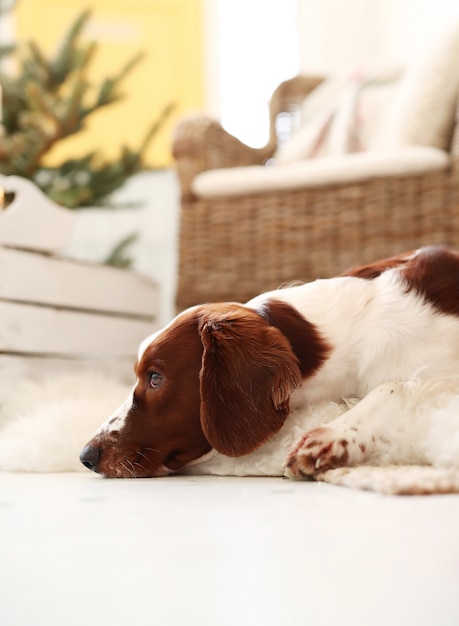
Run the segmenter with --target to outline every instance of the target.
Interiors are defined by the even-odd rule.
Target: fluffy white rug
[[[97,428],[124,400],[131,388],[121,381],[109,377],[105,379],[99,374],[64,374],[57,377],[45,377],[40,380],[20,382],[2,401],[0,408],[0,456],[0,471],[47,472],[87,471],[79,461],[79,452]]]
[[[0,471],[45,472],[87,471],[78,460],[80,450],[99,426],[122,402],[132,387],[119,378],[91,373],[65,374],[18,383],[2,401],[0,407]],[[379,467],[363,466],[330,470],[320,475],[317,479],[334,484],[392,494],[422,494],[459,492],[459,396],[454,395],[432,415],[424,439],[417,444],[427,465],[391,466]],[[282,430],[270,441],[252,455],[232,460],[218,455],[209,462],[201,463],[189,470],[192,474],[283,475],[282,465],[293,438],[299,438],[305,430],[334,419],[350,407],[346,404],[328,403],[300,415],[293,413],[289,418],[289,438],[285,437]]]

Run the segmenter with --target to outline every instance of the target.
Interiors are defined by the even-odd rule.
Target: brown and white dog
[[[206,304],[189,308],[141,344],[135,369],[137,381],[125,403],[104,423],[79,456],[85,466],[108,477],[158,477],[181,471],[190,473],[283,474],[286,465],[294,476],[313,476],[327,469],[366,463],[431,463],[427,452],[421,438],[433,411],[442,408],[445,398],[459,395],[459,255],[442,247],[429,247],[353,270],[341,276],[261,294],[244,305],[236,303]],[[345,410],[336,410],[328,424],[322,424],[320,408],[324,402],[340,402],[352,397]]]

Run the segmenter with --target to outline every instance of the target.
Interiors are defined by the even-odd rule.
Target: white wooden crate
[[[80,359],[111,359],[115,357],[134,359],[139,341],[156,329],[159,306],[158,287],[150,280],[127,270],[67,259],[57,253],[69,243],[74,226],[75,214],[71,211],[55,205],[31,182],[20,177],[0,177],[0,185],[3,190],[16,194],[12,204],[0,213],[0,354],[33,357]]]

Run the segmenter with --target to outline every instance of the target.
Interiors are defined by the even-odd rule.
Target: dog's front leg
[[[386,383],[379,386],[352,408],[330,423],[307,432],[290,452],[286,463],[287,474],[296,477],[313,477],[326,470],[339,467],[349,467],[364,463],[373,465],[411,463],[426,463],[425,458],[416,445],[416,412],[413,407],[411,385],[403,383]]]

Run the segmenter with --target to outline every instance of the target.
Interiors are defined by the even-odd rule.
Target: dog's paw
[[[364,451],[355,440],[350,439],[343,433],[330,427],[320,427],[306,433],[292,450],[289,455],[286,464],[287,472],[297,478],[312,477],[326,470],[355,464]]]

